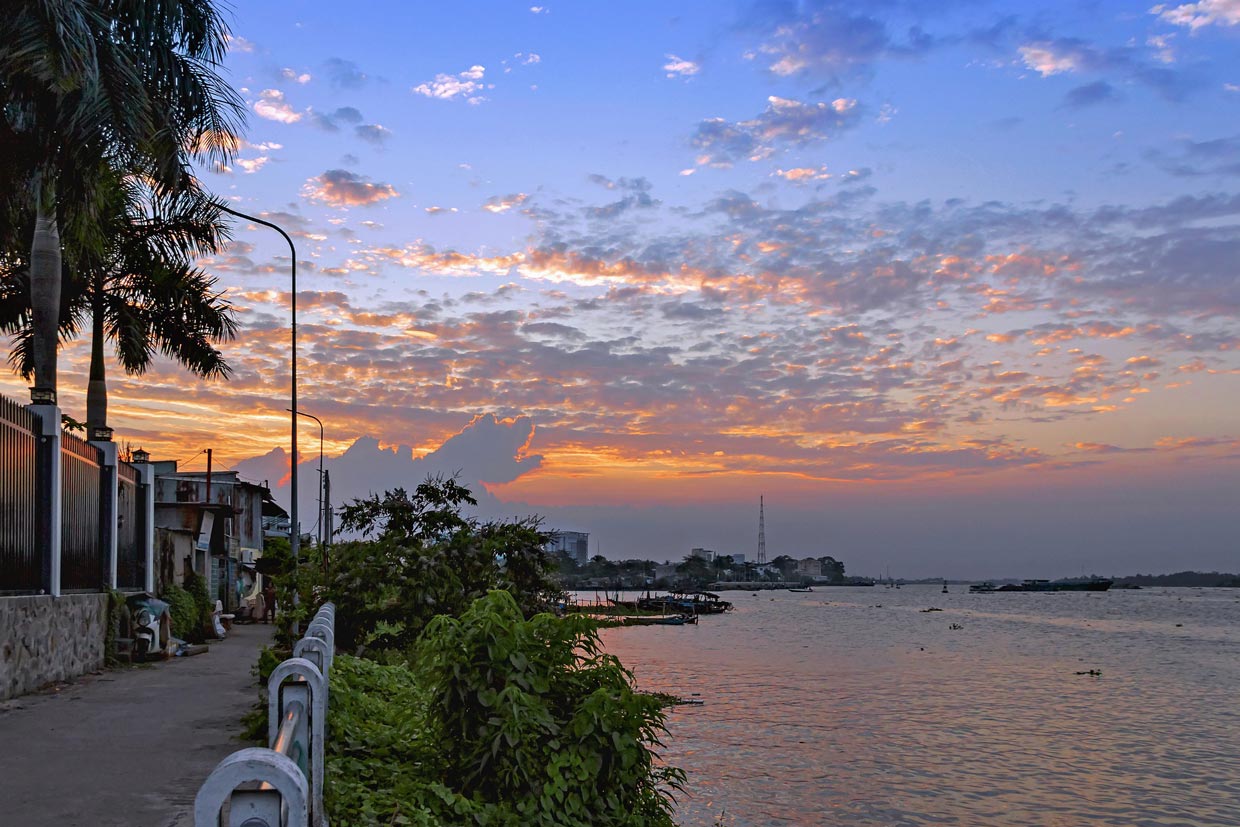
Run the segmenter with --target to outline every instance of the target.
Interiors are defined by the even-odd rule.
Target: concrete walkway
[[[111,671],[86,677],[57,691],[25,696],[0,703],[0,823],[30,827],[73,825],[106,827],[192,827],[192,803],[199,787],[220,759],[239,748],[240,718],[258,699],[258,686],[251,672],[260,647],[271,642],[273,626],[261,625],[235,626],[226,640],[213,643],[207,654]]]

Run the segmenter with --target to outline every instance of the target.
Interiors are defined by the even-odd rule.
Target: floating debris
[[[922,613],[937,612],[944,611],[940,608],[934,607],[930,607],[919,611]]]
[[[1078,676],[1101,676],[1103,672],[1099,669],[1091,669],[1084,671],[1076,671],[1074,674]]]
[[[961,630],[964,628],[961,624],[953,623],[948,626],[949,630]]]

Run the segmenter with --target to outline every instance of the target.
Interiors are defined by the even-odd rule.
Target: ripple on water
[[[774,600],[737,598],[738,611],[688,627],[632,627],[605,631],[605,645],[634,671],[642,688],[699,696],[706,704],[672,710],[664,759],[688,771],[688,793],[678,802],[678,818],[685,827],[715,824],[722,812],[728,827],[771,825],[969,825],[1069,827],[1163,825],[1240,826],[1240,715],[1234,706],[1240,678],[1240,604],[1236,590],[1154,590],[1097,594],[940,594],[937,587],[897,589],[839,589],[823,594],[774,593]],[[1073,673],[1100,668],[1101,677]]]

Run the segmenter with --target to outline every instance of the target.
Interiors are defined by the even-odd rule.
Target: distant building
[[[703,548],[692,548],[689,553],[688,557],[696,557],[708,562],[714,562],[717,552]]]
[[[219,600],[231,611],[254,586],[254,578],[243,573],[243,567],[251,571],[257,558],[261,557],[265,533],[264,502],[271,499],[267,487],[241,480],[235,471],[218,471],[209,476],[204,472],[178,472],[176,461],[155,462],[155,528],[166,532],[167,540],[161,543],[161,553],[166,547],[172,559],[161,562],[161,570],[168,569],[178,584],[187,568],[208,579],[210,598]]]
[[[580,566],[586,564],[589,559],[589,533],[585,532],[565,531],[556,531],[551,533],[551,538],[544,548],[551,553],[565,552]]]
[[[797,561],[796,570],[797,575],[809,577],[817,577],[822,575],[822,562],[816,558],[806,558]]]
[[[746,553],[734,553],[729,555],[732,559],[734,564],[738,566],[743,566],[746,561]]]

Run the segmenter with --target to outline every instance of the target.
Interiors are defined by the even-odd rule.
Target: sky
[[[591,532],[592,554],[678,560],[694,546],[756,557],[759,496],[765,499],[767,556],[836,556],[858,575],[1025,577],[1239,568],[1240,425],[1240,279],[1240,3],[1002,2],[555,2],[546,5],[292,2],[237,3],[225,73],[249,107],[245,139],[229,169],[199,171],[212,192],[289,230],[297,246],[299,407],[321,418],[335,502],[457,470],[490,515],[544,514],[547,526]],[[234,370],[231,380],[203,382],[164,362],[140,378],[110,373],[110,419],[119,440],[199,470],[210,446],[217,466],[269,481],[287,501],[290,283],[288,249],[271,230],[239,221],[227,253],[200,262],[236,308],[242,332],[222,349]],[[88,341],[67,344],[61,362],[61,405],[84,419]],[[314,514],[318,427],[308,420],[300,432],[302,509]],[[23,382],[6,376],[0,391],[24,399]]]

